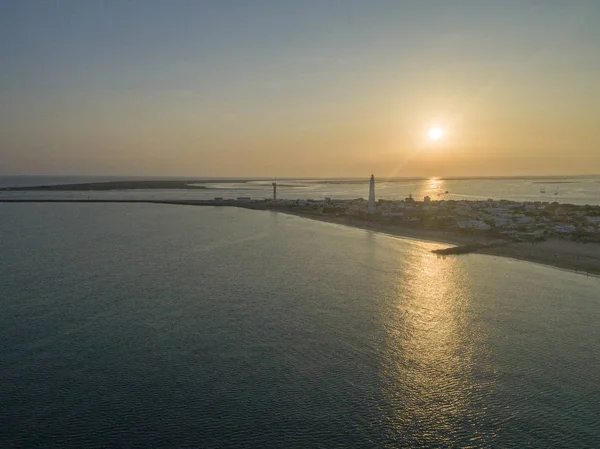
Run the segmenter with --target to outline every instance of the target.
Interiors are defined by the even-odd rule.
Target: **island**
[[[149,190],[153,189],[162,190],[185,189],[206,189],[206,186],[197,184],[207,183],[206,181],[192,180],[127,180],[123,181],[117,181],[97,182],[70,184],[31,186],[7,187],[0,188],[0,191],[100,191],[123,190]]]

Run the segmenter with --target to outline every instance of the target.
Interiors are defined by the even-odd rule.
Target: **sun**
[[[444,130],[440,128],[433,128],[429,129],[427,134],[428,134],[429,139],[435,141],[440,140],[444,135]]]

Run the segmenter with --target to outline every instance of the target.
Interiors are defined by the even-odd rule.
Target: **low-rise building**
[[[490,230],[491,226],[488,224],[482,221],[478,220],[458,220],[457,223],[457,227],[460,229],[465,229],[486,230]]]
[[[562,234],[570,234],[575,232],[577,228],[573,225],[556,225],[551,228],[556,232]]]

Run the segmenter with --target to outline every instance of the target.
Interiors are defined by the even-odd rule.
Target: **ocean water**
[[[269,212],[180,206],[101,204],[0,204],[0,447],[59,447],[348,448],[391,447],[600,448],[600,279],[519,261],[478,255],[441,259],[429,251],[442,245],[395,238],[381,234]]]
[[[399,179],[391,181],[376,179],[376,198],[393,199],[403,199],[410,195],[421,201],[426,194],[435,200],[467,200],[506,199],[516,201],[543,201],[585,205],[600,205],[600,176],[582,176],[578,177],[524,178],[422,179]],[[233,182],[225,182],[216,178],[204,185],[208,188],[201,190],[146,190],[99,192],[0,192],[0,198],[83,198],[100,199],[106,198],[155,199],[211,199],[215,197],[234,198],[241,196],[248,196],[254,199],[272,198],[272,181],[277,181],[278,198],[293,199],[321,199],[328,197],[335,199],[368,198],[369,175],[364,179],[341,180],[291,179],[252,180]],[[130,179],[136,178],[102,177],[19,176],[0,176],[0,187],[7,186],[42,185],[85,182],[95,182]]]

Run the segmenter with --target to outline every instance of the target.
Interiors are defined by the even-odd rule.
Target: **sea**
[[[0,448],[104,448],[109,447],[280,448],[599,448],[600,440],[600,278],[517,260],[477,254],[442,258],[430,252],[443,244],[413,240],[273,212],[229,208],[144,204],[0,203]],[[314,193],[349,191],[347,185],[329,184]],[[577,196],[576,187],[561,183],[560,194]],[[449,191],[462,196],[459,181],[448,181]],[[482,181],[476,181],[469,190],[484,192]]]

